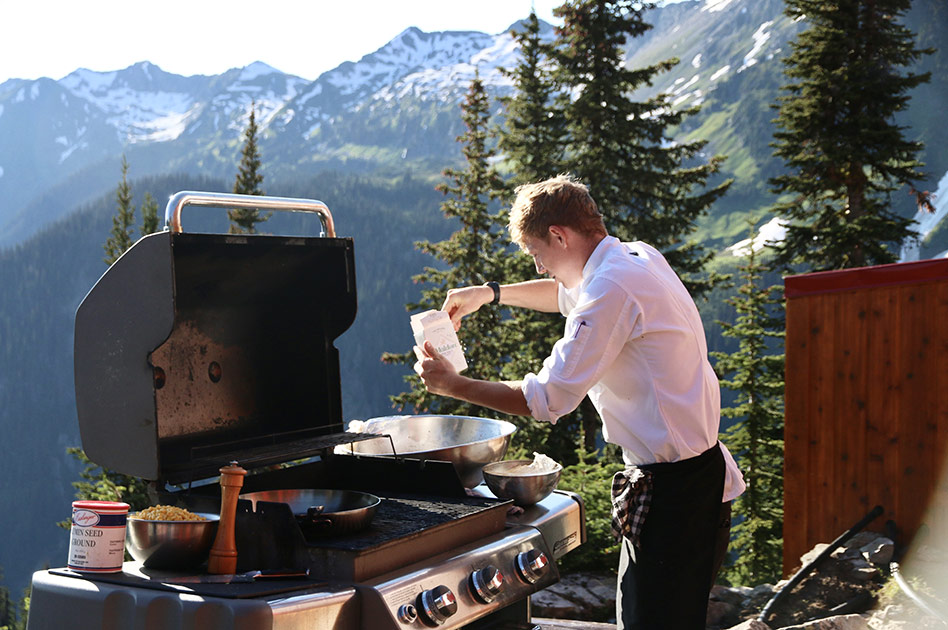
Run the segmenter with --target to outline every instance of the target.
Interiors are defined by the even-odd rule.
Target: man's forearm
[[[528,308],[544,312],[555,312],[559,311],[557,281],[551,278],[547,278],[500,286],[500,302],[505,305]]]
[[[520,382],[498,382],[473,379],[459,375],[447,395],[474,404],[486,407],[503,413],[531,417],[531,412],[522,393]]]

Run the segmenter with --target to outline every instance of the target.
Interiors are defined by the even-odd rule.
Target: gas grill
[[[76,312],[75,371],[77,409],[83,448],[92,460],[105,468],[150,480],[153,501],[216,514],[222,501],[217,471],[234,461],[249,471],[241,492],[318,488],[369,492],[383,499],[368,528],[355,532],[320,537],[304,532],[286,503],[238,500],[235,519],[238,576],[270,576],[244,580],[208,575],[203,570],[165,571],[126,561],[121,573],[91,575],[56,567],[33,575],[29,629],[53,628],[348,629],[422,628],[531,629],[530,595],[559,580],[555,561],[585,541],[584,510],[580,497],[562,490],[523,510],[491,495],[483,484],[467,491],[452,463],[399,456],[355,455],[335,447],[378,437],[344,430],[338,352],[333,343],[356,319],[356,296],[353,240],[336,237],[332,214],[320,201],[185,191],[172,197],[166,209],[166,230],[142,238],[101,276]],[[180,218],[186,206],[315,212],[323,231],[319,237],[185,233]],[[287,569],[297,570],[296,576],[272,577]]]

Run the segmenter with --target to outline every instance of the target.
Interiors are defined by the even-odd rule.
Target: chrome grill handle
[[[181,221],[182,210],[186,206],[255,209],[268,211],[313,212],[319,216],[323,229],[321,236],[335,238],[335,230],[332,215],[326,204],[320,201],[308,199],[247,195],[232,193],[182,191],[173,195],[167,203],[165,213],[165,226],[173,233],[181,233],[183,229]]]

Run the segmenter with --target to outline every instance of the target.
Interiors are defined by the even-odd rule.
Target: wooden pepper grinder
[[[209,554],[208,567],[208,574],[232,574],[236,572],[237,560],[237,552],[235,538],[236,509],[239,494],[247,471],[241,467],[234,461],[230,465],[221,468],[220,484],[222,488],[220,518],[215,540]]]

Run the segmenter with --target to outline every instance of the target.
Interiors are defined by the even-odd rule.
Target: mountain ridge
[[[255,105],[264,173],[272,190],[284,186],[302,174],[326,171],[396,178],[409,174],[435,182],[445,167],[459,165],[461,157],[455,138],[464,131],[458,108],[476,72],[493,98],[511,93],[512,85],[499,69],[516,64],[518,51],[509,29],[492,35],[474,31],[427,32],[409,26],[386,44],[354,61],[346,61],[311,81],[282,72],[260,61],[216,75],[176,76],[145,60],[116,71],[98,72],[80,68],[60,79],[9,80],[0,85],[0,249],[20,242],[45,225],[107,191],[118,180],[120,157],[126,155],[134,178],[188,171],[218,178],[232,178],[251,106]],[[721,177],[735,177],[735,184],[702,221],[698,238],[720,249],[743,237],[748,213],[762,224],[772,199],[766,182],[783,168],[772,156],[773,103],[784,80],[780,59],[803,24],[784,16],[782,0],[695,0],[662,6],[645,14],[653,29],[628,42],[626,65],[640,68],[676,56],[680,63],[632,96],[641,100],[665,93],[674,107],[702,106],[674,132],[682,140],[708,140],[705,156],[727,154]],[[948,141],[948,132],[926,108],[926,103],[948,100],[948,72],[933,72],[933,85],[918,88],[921,98],[904,117],[908,129],[929,145],[923,156],[936,183],[948,168],[948,158],[936,149]],[[942,42],[948,19],[936,0],[917,0],[907,19],[920,30],[919,48]],[[45,203],[50,190],[75,190],[73,204],[50,206]],[[902,214],[914,213],[908,198],[894,199]],[[552,39],[555,28],[542,22],[542,37]],[[944,53],[933,65],[945,71]]]
[[[496,35],[461,31],[426,33],[412,26],[381,48],[364,56],[359,62],[346,62],[310,81],[284,73],[260,61],[216,75],[176,76],[145,60],[108,73],[79,69],[56,81],[44,77],[35,81],[12,79],[0,84],[0,213],[0,247],[12,245],[71,209],[35,213],[38,221],[27,220],[22,216],[33,200],[92,164],[106,169],[123,152],[136,173],[143,176],[200,169],[210,176],[225,176],[234,166],[230,154],[245,128],[251,102],[256,108],[262,147],[271,170],[291,172],[314,163],[343,168],[353,150],[346,146],[363,146],[376,133],[358,134],[362,119],[369,119],[368,129],[384,127],[377,119],[394,111],[407,119],[397,135],[405,137],[412,125],[423,130],[424,147],[406,138],[394,155],[418,154],[419,160],[408,159],[409,168],[425,161],[457,161],[454,137],[461,131],[458,111],[445,103],[459,103],[476,69],[483,69],[482,80],[489,84],[510,84],[497,70],[498,63],[512,64],[513,40],[508,30]],[[341,119],[358,119],[345,125],[351,132],[326,131],[325,126]],[[424,162],[420,168],[437,174],[441,168]],[[17,153],[30,146],[26,160]],[[433,102],[439,111],[427,112]],[[162,143],[177,145],[171,151]]]

